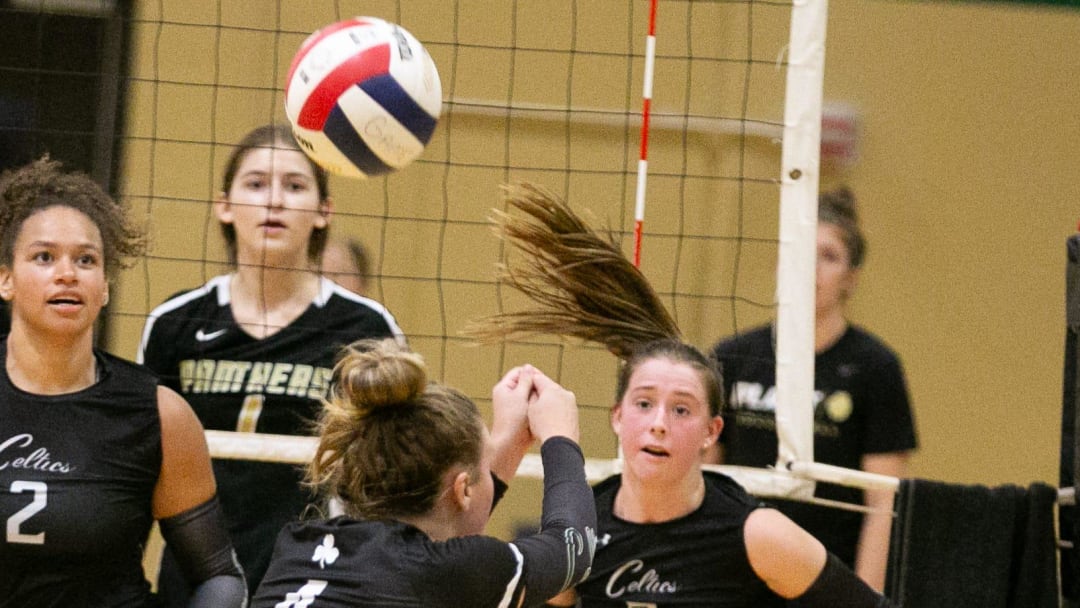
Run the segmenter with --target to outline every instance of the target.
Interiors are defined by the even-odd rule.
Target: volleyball
[[[285,110],[298,143],[311,158],[330,173],[357,178],[381,175],[402,169],[418,157],[432,137],[441,111],[441,82],[434,62],[420,41],[399,25],[372,17],[356,17],[328,25],[314,32],[303,42],[292,60],[286,81]]]

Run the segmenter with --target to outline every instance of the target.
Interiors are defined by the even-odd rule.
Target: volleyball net
[[[95,171],[114,180],[113,189],[143,215],[150,230],[151,251],[123,276],[108,310],[104,344],[115,353],[133,357],[147,313],[168,297],[230,269],[211,206],[231,147],[255,125],[285,121],[282,86],[292,55],[311,31],[344,18],[366,14],[401,24],[422,41],[440,70],[445,104],[434,136],[421,158],[399,173],[365,181],[331,178],[335,207],[331,233],[356,237],[375,255],[368,295],[388,307],[435,376],[489,408],[491,386],[513,365],[529,361],[575,391],[582,409],[582,445],[591,462],[616,459],[617,447],[608,422],[617,366],[602,347],[540,337],[481,348],[459,334],[470,320],[521,305],[520,296],[499,288],[494,267],[505,255],[488,222],[489,211],[500,204],[499,184],[526,179],[555,191],[597,226],[611,229],[660,294],[686,337],[701,348],[761,322],[776,321],[781,366],[777,412],[782,462],[813,468],[811,421],[814,245],[825,15],[824,2],[665,0],[653,16],[650,1],[567,0],[544,2],[461,0],[287,1],[223,2],[219,0],[79,3],[37,0],[2,9],[31,21],[28,38],[43,56],[57,20],[95,19],[98,51],[123,60],[114,93],[119,137],[109,141],[101,123],[82,139],[99,141],[112,152]],[[215,457],[302,461],[311,454],[306,440],[212,432]],[[735,477],[766,494],[808,491],[787,466],[765,477],[781,485],[761,488],[745,475]],[[44,83],[74,77],[38,58],[14,72]],[[643,106],[649,97],[647,182],[640,194]],[[53,147],[46,131],[30,126],[35,150]],[[104,100],[110,79],[100,68],[89,69]],[[640,224],[640,251],[635,248],[634,228]]]

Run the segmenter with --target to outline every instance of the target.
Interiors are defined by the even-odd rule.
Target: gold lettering
[[[264,391],[269,394],[284,394],[286,389],[290,374],[294,366],[288,363],[275,363],[273,369]]]
[[[247,386],[244,392],[249,393],[259,393],[263,392],[273,370],[273,364],[268,362],[259,362],[254,364],[253,368],[248,380]]]
[[[296,365],[288,384],[287,394],[293,396],[303,396],[307,391],[307,387],[310,385],[314,369],[311,365]]]
[[[195,362],[191,360],[184,360],[179,363],[180,388],[181,392],[185,393],[190,392],[194,379]]]

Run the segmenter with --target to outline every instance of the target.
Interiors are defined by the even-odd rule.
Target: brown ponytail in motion
[[[624,255],[612,236],[602,238],[560,198],[537,186],[525,183],[505,187],[505,200],[510,207],[524,213],[525,218],[495,210],[493,219],[498,235],[523,255],[510,258],[521,263],[500,265],[499,280],[530,298],[538,306],[532,310],[500,313],[473,323],[465,331],[480,340],[492,341],[543,333],[581,339],[603,345],[623,362],[617,382],[617,401],[621,399],[628,385],[630,376],[640,362],[660,357],[688,364],[699,372],[709,398],[711,413],[719,414],[723,399],[718,367],[713,360],[682,340],[678,327],[645,277]]]
[[[523,293],[540,306],[535,310],[497,314],[471,326],[466,331],[482,340],[498,340],[512,336],[545,333],[573,337],[602,344],[620,359],[626,359],[639,344],[662,338],[678,338],[681,332],[641,272],[628,262],[611,235],[602,239],[558,197],[535,185],[524,183],[505,187],[506,203],[533,218],[520,218],[501,211],[493,211],[498,235],[523,253],[520,266],[500,265],[499,280]]]

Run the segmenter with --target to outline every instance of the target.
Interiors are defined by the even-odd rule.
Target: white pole
[[[820,160],[820,142],[827,0],[796,0],[792,10],[786,88],[780,202],[780,239],[778,256],[776,342],[776,422],[778,438],[777,468],[784,469],[794,461],[813,462],[814,320],[817,206]],[[808,496],[814,491],[811,482],[804,490]]]

